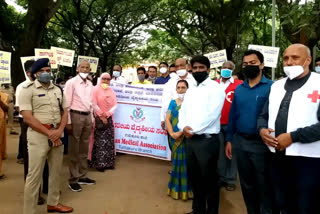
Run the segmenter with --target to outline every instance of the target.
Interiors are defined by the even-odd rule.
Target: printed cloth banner
[[[90,65],[91,71],[92,73],[96,73],[97,71],[99,58],[87,56],[78,56],[77,66],[84,60],[88,61]]]
[[[0,84],[10,84],[11,82],[11,54],[10,52],[0,51]]]
[[[54,47],[52,45],[51,50],[54,51],[56,53],[57,63],[58,64],[63,66],[72,67],[73,65],[73,63],[75,52],[76,51],[62,48]]]
[[[51,67],[52,69],[56,69],[58,68],[57,63],[57,61],[56,52],[52,50],[48,49],[39,49],[35,48],[34,51],[35,51],[35,55],[36,57],[45,58],[45,57],[49,58]]]
[[[278,47],[263,46],[259,45],[254,45],[250,44],[248,47],[248,49],[256,50],[260,52],[264,55],[264,65],[265,67],[269,67],[276,68],[277,66],[278,59],[279,53],[280,48]]]
[[[167,131],[161,128],[160,113],[162,92],[163,88],[160,86],[147,86],[135,85],[111,84],[111,86],[115,92],[118,100],[117,108],[114,114],[115,136],[115,140],[116,150],[119,152],[149,157],[166,160],[171,160],[171,153],[168,147],[168,140]]]
[[[210,61],[210,68],[214,68],[221,67],[224,62],[227,61],[227,57],[226,50],[224,49],[219,51],[208,53],[209,54],[204,54],[204,56],[208,57]]]

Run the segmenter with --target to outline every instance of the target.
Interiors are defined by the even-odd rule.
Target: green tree
[[[320,38],[320,0],[308,1],[304,1],[307,3],[301,4],[301,1],[297,0],[293,1],[293,0],[288,1],[286,0],[276,0],[277,5],[279,11],[281,24],[283,28],[283,31],[287,39],[292,43],[301,43],[307,46],[311,49],[317,44]]]
[[[106,71],[107,67],[111,67],[117,60],[118,56],[131,49],[140,42],[138,36],[143,32],[142,26],[151,23],[157,16],[157,10],[158,0],[135,0],[137,1],[124,0],[67,0],[62,6],[51,23],[60,27],[60,31],[71,35],[72,41],[77,47],[77,52],[81,55],[93,55],[99,57],[102,71]]]
[[[42,39],[43,33],[48,22],[62,3],[62,0],[58,0],[55,2],[51,0],[29,0],[27,7],[27,12],[23,20],[23,29],[18,36],[15,28],[10,32],[16,36],[13,37],[16,41],[15,49],[12,56],[12,70],[11,74],[13,87],[15,87],[24,80],[24,76],[23,71],[20,60],[20,56],[30,56],[34,55],[34,48],[39,48]]]

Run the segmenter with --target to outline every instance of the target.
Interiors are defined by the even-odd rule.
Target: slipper
[[[234,184],[227,184],[226,186],[225,184],[225,189],[228,191],[234,191],[236,189],[236,185]]]

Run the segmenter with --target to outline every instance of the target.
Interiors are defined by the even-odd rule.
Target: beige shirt
[[[36,80],[28,84],[24,85],[20,93],[19,99],[19,103],[20,111],[27,110],[32,111],[34,117],[39,120],[43,124],[55,124],[60,123],[61,119],[61,114],[59,104],[61,103],[62,108],[66,110],[66,101],[64,95],[62,99],[62,93],[59,87],[56,86],[51,82],[48,88],[44,88],[38,80]]]

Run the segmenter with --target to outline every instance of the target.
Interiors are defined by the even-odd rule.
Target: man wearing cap
[[[41,182],[45,161],[48,160],[50,170],[49,181],[49,191],[47,201],[47,208],[48,212],[70,213],[73,209],[59,203],[60,193],[60,174],[62,166],[63,156],[63,146],[60,139],[67,121],[66,103],[64,99],[63,94],[60,89],[51,82],[51,71],[49,59],[43,58],[36,61],[32,66],[31,76],[35,81],[24,85],[19,97],[19,103],[20,111],[25,121],[29,126],[27,135],[28,141],[29,163],[29,171],[26,180],[24,194],[24,214],[35,214],[37,209],[38,193]]]
[[[82,191],[80,184],[88,185],[92,185],[96,183],[95,181],[87,177],[88,165],[88,159],[89,140],[92,130],[92,96],[93,86],[91,82],[87,79],[88,75],[91,70],[90,65],[88,61],[82,61],[77,68],[78,75],[77,75],[66,83],[65,89],[65,93],[69,115],[68,118],[68,123],[66,127],[69,134],[70,132],[71,141],[69,142],[69,169],[70,173],[69,184],[69,188],[76,193]]]

